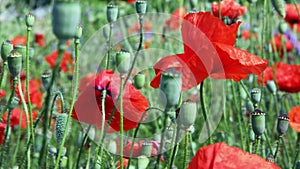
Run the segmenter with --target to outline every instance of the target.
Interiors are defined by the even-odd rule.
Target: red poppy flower
[[[271,42],[271,43],[274,49],[276,46],[276,51],[279,51],[280,53],[280,58],[283,58],[284,50],[284,49],[288,52],[293,50],[293,47],[294,49],[292,42],[285,36],[287,35],[282,35],[278,34],[274,36]],[[285,42],[282,42],[283,41]]]
[[[27,125],[26,121],[26,117],[25,112],[26,111],[22,110],[22,114],[21,111],[21,109],[17,108],[16,108],[12,110],[10,118],[10,126],[12,127],[18,125],[19,125],[20,116],[21,113],[22,116],[22,118],[21,129],[25,129]],[[5,113],[2,118],[3,122],[7,123],[7,115],[9,114]],[[35,120],[37,116],[37,112],[36,111],[32,111],[33,120]]]
[[[244,6],[242,6],[237,3],[236,4],[234,0],[223,0],[219,3],[215,2],[212,3],[212,11],[214,16],[219,17],[219,5],[221,9],[221,15],[222,17],[226,16],[230,18],[231,20],[235,20],[239,17],[243,15],[247,12],[247,8]]]
[[[287,64],[282,62],[279,62],[279,63],[267,68],[264,72],[264,81],[265,83],[275,78],[277,84],[279,88],[279,90],[291,93],[295,93],[300,91],[300,65],[291,64]],[[261,84],[262,80],[262,75],[260,75],[258,79],[258,80]],[[273,69],[275,73],[276,71],[276,76],[274,77]]]
[[[70,52],[66,51],[65,51],[61,62],[60,65],[61,70],[64,72],[72,72],[73,70],[73,66],[74,60],[73,60]],[[56,50],[49,55],[45,57],[45,60],[49,63],[50,67],[50,68],[54,68],[55,66],[56,60],[58,56],[59,52]]]
[[[119,74],[115,74],[110,70],[106,70],[97,75],[94,79],[92,79],[86,88],[81,93],[76,101],[72,116],[79,121],[95,125],[100,128],[101,127],[102,113],[101,99],[103,90],[106,90],[107,92],[105,99],[105,117],[107,123],[113,110],[115,106],[118,107],[114,115],[110,126],[112,130],[108,132],[120,131],[120,113],[118,109],[119,105],[115,105],[119,94],[120,76]],[[143,113],[148,107],[148,102],[146,98],[139,92],[141,91],[136,90],[132,84],[127,83],[123,92],[124,130],[129,130],[135,128],[140,120]]]
[[[296,6],[293,4],[285,4],[285,9],[286,13],[285,20],[286,21],[291,24],[299,23],[300,22],[300,18],[297,11]],[[297,5],[298,9],[300,9],[300,5]]]
[[[0,124],[0,144],[3,144],[5,135],[5,129],[7,124],[2,122]]]
[[[40,47],[44,47],[45,45],[45,39],[43,35],[43,34],[38,33],[36,34],[35,35],[35,43],[37,43]]]
[[[288,116],[290,120],[289,123],[292,129],[293,128],[296,132],[300,132],[300,106],[295,106],[294,108],[293,106],[289,112]]]
[[[168,68],[174,68],[182,72],[183,83],[182,89],[185,90],[192,88],[200,83],[209,76],[216,79],[231,79],[238,81],[248,77],[248,74],[260,74],[267,66],[267,60],[264,60],[243,50],[234,47],[237,32],[240,22],[227,26],[218,18],[213,16],[208,12],[201,12],[188,14],[184,17],[182,27],[182,36],[184,48],[184,53],[162,58],[154,67],[156,75],[152,81],[151,86],[156,88],[159,87],[161,73]]]
[[[124,158],[123,159],[123,168],[126,168],[128,164],[128,159]],[[120,161],[118,161],[117,165],[117,169],[121,168],[120,167]]]
[[[188,169],[214,169],[218,168],[227,169],[239,168],[256,169],[280,169],[280,167],[276,166],[274,163],[268,162],[261,157],[255,154],[251,154],[240,149],[236,147],[233,147],[229,146],[225,143],[220,142],[222,143],[217,143],[202,147],[197,151],[197,153],[189,164]]]
[[[40,91],[41,87],[41,80],[39,79],[32,79],[29,81],[30,97],[31,104],[35,105],[38,109],[42,108],[42,106],[43,92]],[[28,99],[26,93],[24,80],[23,82],[22,80],[21,85],[22,91],[24,95],[26,103]],[[16,95],[20,98],[20,95],[19,90],[17,85],[16,91]],[[21,103],[21,98],[19,103],[20,105]]]
[[[6,92],[4,90],[0,89],[0,99],[6,96]]]
[[[26,45],[27,41],[27,37],[23,36],[17,36],[10,40],[10,42],[15,46],[19,44]]]
[[[180,20],[182,20],[182,18],[186,15],[186,11],[185,8],[179,8],[172,14],[171,18],[166,21],[166,27],[171,30],[177,30],[179,28],[180,24]]]

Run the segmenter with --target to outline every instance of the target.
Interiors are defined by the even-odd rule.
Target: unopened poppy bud
[[[255,111],[251,113],[252,128],[256,136],[260,137],[264,132],[265,130],[265,113],[258,109],[255,110]]]
[[[56,120],[56,125],[55,123],[56,131],[56,140],[59,145],[62,143],[63,136],[66,129],[67,120],[68,116],[68,114],[65,113],[57,115]],[[69,128],[67,132],[69,133]]]
[[[129,70],[131,65],[129,64],[131,64],[130,59],[131,57],[129,52],[125,50],[120,50],[122,51],[117,52],[116,57],[116,62],[117,68],[121,75],[122,74],[126,74]]]
[[[14,96],[12,99],[12,100],[8,108],[11,110],[15,108],[16,108],[19,103],[20,99],[18,97]]]
[[[274,95],[276,94],[277,90],[277,88],[275,83],[272,79],[270,82],[269,80],[266,84],[267,88],[270,92],[271,93]]]
[[[136,89],[140,89],[144,86],[145,82],[145,75],[141,72],[140,72],[134,76],[134,86]]]
[[[162,99],[165,98],[166,100],[166,106],[169,108],[177,105],[179,101],[181,93],[182,82],[181,73],[178,72],[174,69],[168,69],[162,73],[160,84],[160,90],[162,91],[160,95]]]
[[[277,131],[279,135],[279,137],[282,137],[286,132],[288,128],[289,124],[289,118],[287,114],[280,114],[278,117],[277,127]]]
[[[285,8],[285,4],[284,0],[271,0],[271,3],[274,8],[279,15],[283,18],[285,18],[286,14]]]
[[[41,76],[42,84],[45,90],[46,89],[48,88],[51,81],[51,79],[52,75],[50,71],[45,71]]]
[[[249,130],[250,134],[249,132],[249,138],[250,142],[255,142],[255,134],[252,128],[252,126],[250,132]]]
[[[80,23],[77,27],[75,34],[75,39],[80,39],[82,35],[82,30],[83,28],[81,24]]]
[[[189,100],[187,101],[182,103],[180,110],[178,122],[179,125],[184,128],[188,128],[192,125],[194,124],[196,118],[197,110],[197,105],[196,103]]]
[[[148,141],[144,141],[142,144],[141,156],[142,155],[148,157],[150,157],[152,152],[152,143]]]
[[[1,57],[3,62],[6,62],[7,60],[7,58],[10,53],[13,49],[13,44],[9,41],[7,40],[3,42],[1,46]]]
[[[260,102],[261,96],[261,90],[259,88],[255,88],[251,90],[251,99],[254,105]]]
[[[239,92],[240,90],[240,94],[241,98],[245,100],[247,97],[247,93],[245,91],[241,86]]]
[[[22,55],[15,50],[13,50],[7,58],[8,66],[10,73],[13,79],[15,79],[20,74],[22,67]]]
[[[26,16],[25,22],[26,20],[26,25],[29,29],[30,28],[34,25],[35,20],[35,16],[31,13],[28,13]]]
[[[138,168],[140,169],[144,169],[148,168],[148,166],[150,161],[147,157],[141,156],[137,158],[138,162]]]
[[[106,12],[107,16],[107,20],[109,23],[114,22],[117,20],[118,12],[118,6],[113,3],[109,3],[107,6],[107,10]]]
[[[62,168],[66,168],[67,167],[68,159],[66,156],[63,156],[61,159],[60,165]]]
[[[135,2],[136,7],[136,11],[137,13],[142,15],[146,13],[147,4],[147,0],[136,0],[136,4]]]
[[[254,111],[254,107],[252,101],[248,99],[246,102],[246,108],[248,112],[253,112]]]
[[[282,34],[283,34],[289,29],[289,25],[285,22],[281,22],[278,26],[278,31]]]

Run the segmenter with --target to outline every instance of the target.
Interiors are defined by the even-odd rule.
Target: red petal
[[[296,132],[300,132],[300,106],[294,106],[296,107],[292,107],[288,114],[288,116],[290,119],[289,123],[292,129],[293,128]]]

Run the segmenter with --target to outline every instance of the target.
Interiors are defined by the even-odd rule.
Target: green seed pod
[[[13,49],[13,44],[9,41],[7,40],[3,42],[1,46],[1,57],[3,62],[6,62],[7,60],[7,58],[10,53]]]
[[[75,39],[80,39],[82,35],[83,26],[80,24],[78,24],[75,34]]]
[[[246,108],[248,112],[254,112],[254,108],[253,104],[251,100],[247,99],[246,104]]]
[[[8,66],[10,72],[13,79],[17,78],[21,71],[22,67],[22,55],[15,50],[13,50],[7,58]]]
[[[283,18],[285,18],[286,14],[285,9],[285,4],[284,0],[271,0],[272,5],[278,14]]]
[[[152,151],[152,143],[147,141],[144,141],[142,144],[141,154],[142,156],[151,157]]]
[[[29,13],[26,15],[25,22],[26,20],[26,25],[29,29],[30,28],[34,25],[35,20],[35,16],[31,13]]]
[[[118,52],[117,51],[116,58],[116,62],[117,68],[121,75],[122,74],[126,74],[129,70],[131,65],[130,58],[131,57],[129,52],[125,51],[126,50],[122,50]]]
[[[26,46],[21,44],[19,44],[15,46],[15,50],[22,55],[22,60],[24,63],[26,56]]]
[[[277,131],[279,135],[279,137],[282,137],[286,132],[288,128],[289,124],[289,118],[287,114],[280,114],[278,117],[277,127]]]
[[[80,18],[81,12],[80,3],[78,2],[71,2],[55,1],[54,4],[52,12],[52,28],[55,35],[59,40],[67,40],[73,38],[74,38],[76,31],[76,27],[80,22]]]
[[[62,114],[57,115],[56,120],[56,125],[55,123],[56,131],[56,140],[59,145],[61,144],[65,130],[66,130],[66,125],[68,116],[69,115],[64,113]],[[69,128],[67,132],[69,133]]]
[[[12,99],[12,100],[8,108],[11,110],[15,108],[16,108],[19,103],[20,99],[18,97],[14,96]]]
[[[272,93],[274,95],[276,95],[277,89],[275,82],[272,80],[270,82],[269,80],[266,84],[267,88],[271,94]]]
[[[107,10],[106,12],[107,16],[107,20],[109,23],[114,22],[117,20],[118,14],[118,6],[113,3],[109,3],[107,6]]]
[[[283,34],[289,29],[289,25],[285,22],[281,22],[278,26],[278,31],[282,34]]]
[[[160,97],[162,100],[166,99],[166,106],[169,108],[177,105],[179,101],[181,93],[182,81],[181,73],[178,72],[174,69],[168,69],[162,73],[160,84],[160,89],[162,92],[160,93]]]
[[[63,156],[61,159],[60,165],[62,168],[66,168],[67,167],[68,159],[66,156]]]
[[[134,76],[134,86],[136,89],[140,89],[144,86],[145,82],[145,75],[141,72],[140,72]]]
[[[178,119],[178,123],[182,128],[186,129],[193,125],[195,121],[197,112],[197,105],[196,103],[189,100],[187,101],[182,103],[180,110],[179,116]]]
[[[251,90],[251,99],[254,105],[255,104],[256,104],[260,102],[261,96],[261,90],[259,88],[255,88]]]
[[[41,76],[42,84],[45,90],[46,89],[50,86],[49,85],[51,80],[52,75],[50,71],[45,71]]]
[[[264,133],[265,129],[265,113],[258,109],[255,110],[255,111],[251,113],[252,128],[254,133],[255,133],[255,135],[259,137]]]
[[[141,15],[144,15],[146,13],[147,5],[147,0],[137,0],[135,4],[136,6],[136,12]]]
[[[141,169],[146,169],[148,166],[150,161],[147,157],[141,156],[137,158],[138,160],[138,168]]]

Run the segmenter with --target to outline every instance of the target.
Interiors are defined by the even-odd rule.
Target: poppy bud
[[[289,124],[289,118],[287,114],[280,114],[278,117],[277,127],[277,131],[279,135],[279,137],[282,137],[286,132],[288,128]]]
[[[267,88],[270,92],[271,93],[274,95],[276,94],[277,90],[277,88],[275,83],[272,79],[271,81],[269,81],[266,83],[267,87]]]
[[[136,11],[137,13],[142,15],[146,13],[147,4],[147,0],[137,0],[135,4],[136,6]]]
[[[260,137],[264,132],[265,128],[265,113],[258,109],[255,110],[255,111],[251,113],[251,117],[252,125],[253,130],[256,136]]]
[[[283,34],[289,29],[289,25],[285,22],[281,22],[278,26],[278,31],[282,34]]]
[[[41,76],[42,84],[45,90],[46,89],[50,86],[49,85],[51,80],[52,75],[50,71],[45,71]]]
[[[81,24],[80,23],[77,27],[75,34],[75,39],[80,39],[82,35],[82,29],[83,29]]]
[[[172,139],[174,133],[174,129],[171,127],[167,127],[166,132],[166,138],[168,139]]]
[[[145,82],[145,75],[141,72],[140,72],[134,76],[134,86],[136,89],[140,89],[144,86]]]
[[[249,134],[249,138],[250,142],[255,142],[255,134],[252,128],[252,126],[249,132],[251,132]]]
[[[22,55],[15,50],[13,50],[7,58],[8,66],[10,72],[13,79],[14,79],[20,74],[22,67]]]
[[[35,18],[33,14],[32,13],[28,13],[26,16],[25,22],[26,20],[26,26],[29,28],[31,28],[33,25],[35,21]]]
[[[60,165],[62,168],[66,168],[67,167],[68,159],[66,156],[63,156],[61,159]]]
[[[254,105],[255,105],[260,102],[261,96],[261,90],[259,88],[255,88],[251,90],[251,99]]]
[[[247,93],[245,91],[241,86],[239,92],[240,90],[240,94],[241,98],[245,100],[247,97]]]
[[[151,157],[152,149],[152,143],[147,141],[144,141],[142,144],[141,154],[142,156]]]
[[[11,110],[15,108],[16,108],[19,103],[20,99],[18,97],[14,96],[12,99],[12,100],[8,108]]]
[[[19,44],[15,46],[15,50],[22,55],[23,61],[26,56],[26,46],[21,44]]]
[[[65,113],[57,115],[56,120],[56,125],[55,123],[56,131],[56,140],[59,145],[61,144],[65,130],[66,130],[66,126],[67,122],[68,114]],[[69,128],[67,132],[69,133]]]
[[[142,156],[137,158],[138,160],[138,168],[141,169],[146,169],[147,168],[150,161],[147,157]]]
[[[117,68],[120,73],[121,74],[125,74],[129,71],[130,67],[130,57],[131,57],[129,52],[125,50],[122,49],[121,51],[117,52],[116,57],[116,62]]]
[[[162,73],[160,84],[160,88],[162,92],[163,93],[160,93],[161,98],[165,98],[166,100],[166,106],[169,108],[177,105],[179,101],[181,93],[182,82],[181,73],[178,72],[174,69],[168,69]]]
[[[107,20],[109,23],[114,22],[117,20],[118,14],[118,6],[113,3],[109,3],[107,6],[107,10],[106,12],[107,16]]]
[[[248,99],[246,102],[246,107],[247,111],[252,112],[254,111],[254,107],[252,101]]]
[[[284,0],[271,0],[272,5],[278,14],[283,18],[285,18],[286,14],[285,8],[285,4]]]
[[[10,53],[13,49],[13,44],[9,41],[7,40],[3,42],[1,46],[1,57],[3,62],[6,62],[7,60],[7,58]]]
[[[197,104],[195,102],[189,101],[185,101],[187,102],[183,102],[183,104],[181,106],[179,116],[178,123],[181,127],[185,128],[189,128],[190,126],[194,124],[196,118],[197,110]]]

